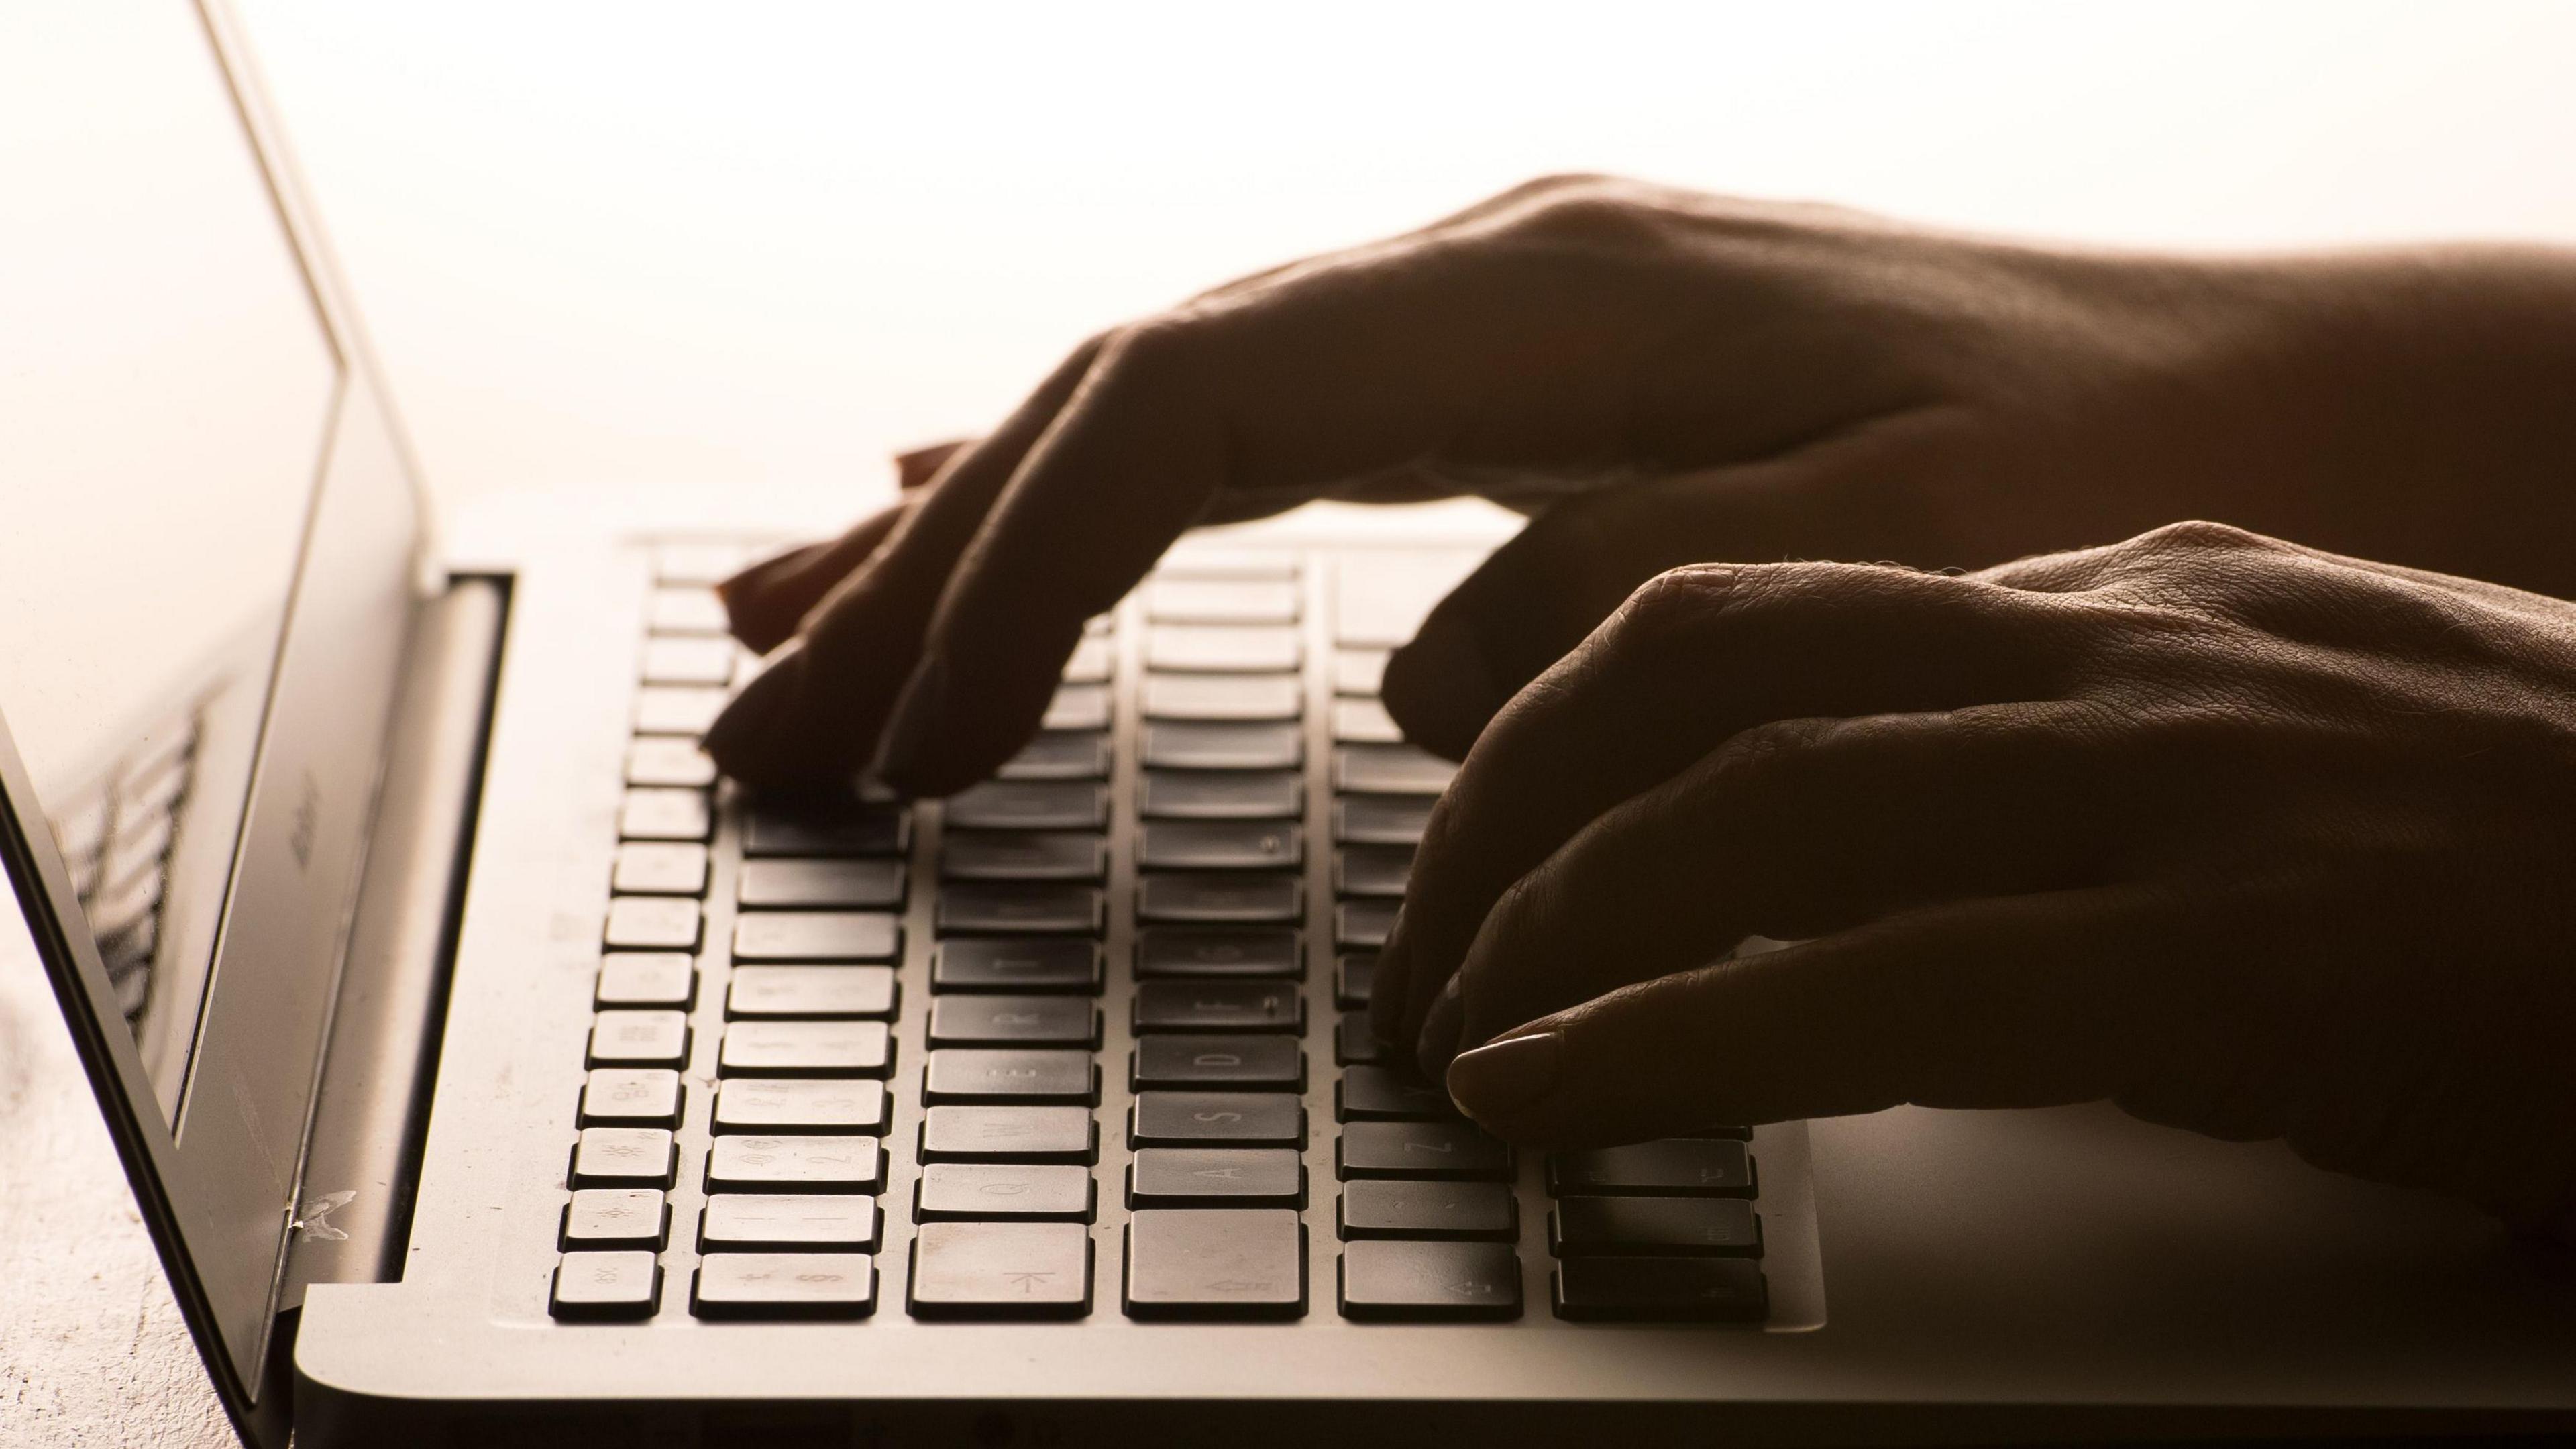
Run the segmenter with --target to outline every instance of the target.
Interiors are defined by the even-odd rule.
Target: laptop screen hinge
[[[318,1092],[277,1312],[300,1309],[306,1285],[316,1282],[377,1282],[398,1279],[409,1228],[418,1161],[472,839],[509,600],[506,579],[463,577],[421,607],[407,655],[385,775]]]

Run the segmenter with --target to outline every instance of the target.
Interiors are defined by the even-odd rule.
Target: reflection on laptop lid
[[[378,768],[392,667],[404,630],[415,512],[404,468],[335,299],[311,262],[316,244],[246,96],[221,14],[166,0],[114,0],[120,16],[15,8],[0,18],[0,185],[21,223],[0,230],[0,330],[44,363],[11,372],[0,407],[0,456],[9,459],[9,527],[0,530],[0,832],[10,871],[199,1344],[237,1417],[249,1413],[260,1380],[347,913]]]

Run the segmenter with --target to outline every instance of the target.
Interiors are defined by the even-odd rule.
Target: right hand
[[[874,759],[887,783],[916,794],[946,794],[984,777],[1032,735],[1085,618],[1112,606],[1190,524],[1255,516],[1319,497],[1391,502],[1474,492],[1535,513],[1532,523],[1444,601],[1387,670],[1386,702],[1411,737],[1460,756],[1494,712],[1654,574],[1687,562],[1829,559],[1961,568],[2122,537],[2176,517],[2211,516],[2334,549],[2553,590],[2575,585],[2576,433],[2532,434],[2576,389],[2576,270],[2540,253],[2237,261],[2050,250],[1922,230],[1832,208],[1741,202],[1590,177],[1536,181],[1416,233],[1248,278],[1083,346],[990,436],[956,452],[907,502],[787,565],[738,578],[727,594],[746,639],[771,644],[790,614],[799,633],[727,711],[705,742],[727,773],[760,785],[845,780]]]

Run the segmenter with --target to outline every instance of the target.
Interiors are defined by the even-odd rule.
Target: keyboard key
[[[657,894],[701,896],[706,888],[708,873],[707,848],[701,844],[672,842],[630,842],[619,845],[612,876],[612,889],[621,894]]]
[[[916,1235],[911,1260],[909,1311],[922,1318],[1069,1318],[1089,1312],[1093,1254],[1090,1230],[1081,1223],[946,1222],[922,1224]]]
[[[1561,1199],[1550,1218],[1550,1248],[1559,1257],[1610,1256],[1759,1256],[1763,1247],[1758,1217],[1751,1202],[1740,1199],[1647,1197],[1570,1197]]]
[[[1306,1312],[1306,1261],[1304,1231],[1296,1212],[1276,1209],[1229,1209],[1182,1211],[1152,1209],[1136,1212],[1126,1229],[1125,1311],[1138,1319],[1294,1319]]]
[[[1135,974],[1140,978],[1175,977],[1298,977],[1302,975],[1302,950],[1299,934],[1293,930],[1211,930],[1157,927],[1139,932],[1135,956]]]
[[[1303,813],[1304,791],[1302,777],[1294,772],[1144,772],[1138,813],[1153,819],[1294,819]]]
[[[1416,851],[1410,846],[1388,845],[1344,846],[1337,851],[1335,863],[1335,887],[1338,895],[1349,896],[1402,899]]]
[[[965,940],[940,941],[933,958],[932,979],[934,991],[1063,991],[1095,993],[1100,989],[1103,971],[1101,947],[1092,941],[1052,939],[1020,940]]]
[[[879,1142],[870,1136],[818,1135],[771,1136],[733,1135],[715,1137],[707,1159],[706,1178],[708,1191],[785,1192],[807,1190],[847,1193],[876,1191],[883,1185],[884,1157]]]
[[[680,1076],[675,1070],[651,1068],[598,1068],[587,1072],[580,1111],[582,1125],[676,1127],[684,1100]]]
[[[626,787],[626,798],[618,807],[618,837],[626,841],[705,841],[716,829],[716,815],[708,809],[704,789],[664,789],[640,785]]]
[[[648,1317],[657,1309],[662,1271],[653,1252],[639,1251],[566,1252],[556,1269],[550,1306],[554,1318],[570,1320],[616,1320]]]
[[[1304,1169],[1297,1152],[1281,1149],[1199,1149],[1149,1148],[1136,1151],[1129,1172],[1129,1208],[1258,1207],[1302,1208],[1304,1201]]]
[[[1464,1121],[1360,1121],[1345,1123],[1337,1148],[1337,1166],[1343,1179],[1381,1178],[1508,1181],[1514,1173],[1511,1147]]]
[[[712,1126],[717,1134],[748,1133],[754,1134],[801,1133],[883,1135],[890,1116],[885,1084],[872,1080],[765,1079],[735,1077],[719,1082]]]
[[[664,1193],[651,1188],[575,1189],[565,1209],[560,1230],[561,1246],[569,1250],[636,1249],[659,1252],[666,1239],[669,1214]]]
[[[1294,985],[1239,981],[1149,981],[1138,984],[1132,1004],[1132,1026],[1137,1034],[1168,1031],[1264,1031],[1303,1032],[1303,996]]]
[[[932,1046],[1041,1045],[1095,1047],[1100,1040],[1101,1014],[1087,998],[1062,995],[957,995],[934,1000],[927,1038]]]
[[[1147,618],[1156,623],[1193,624],[1283,624],[1296,622],[1300,606],[1300,590],[1294,581],[1154,578],[1144,587]]]
[[[1087,1051],[1064,1049],[986,1049],[944,1048],[931,1051],[925,1075],[925,1097],[933,1103],[1095,1103],[1098,1095],[1098,1069]]]
[[[1391,651],[1380,649],[1345,649],[1336,650],[1333,661],[1333,674],[1335,693],[1346,696],[1376,696],[1380,691],[1387,662]]]
[[[815,1319],[860,1317],[876,1309],[875,1264],[865,1253],[726,1253],[702,1256],[696,1273],[690,1311],[701,1318]]]
[[[1403,731],[1380,702],[1372,698],[1345,698],[1334,702],[1331,719],[1332,736],[1336,741],[1352,743],[1395,744],[1403,741]]]
[[[1092,1163],[1097,1157],[1097,1129],[1090,1109],[1078,1106],[1008,1106],[940,1105],[927,1108],[921,1134],[921,1155],[924,1161],[1049,1162]]]
[[[757,859],[744,862],[737,877],[737,900],[742,907],[758,909],[789,908],[893,909],[901,906],[906,892],[905,863],[889,859]]]
[[[1335,786],[1338,790],[1355,794],[1436,795],[1446,789],[1458,766],[1409,744],[1346,744],[1337,746],[1334,753]]]
[[[893,1016],[898,995],[894,969],[881,966],[781,966],[745,965],[734,968],[728,985],[727,1014],[729,1018],[882,1018]]]
[[[747,816],[744,841],[745,855],[756,857],[841,857],[900,856],[909,849],[910,814],[896,807],[867,805],[855,801],[830,808],[800,808],[770,805],[755,806]]]
[[[572,1162],[571,1185],[577,1189],[618,1187],[668,1189],[676,1176],[676,1144],[672,1131],[658,1128],[586,1127],[579,1132]]]
[[[1357,1064],[1373,1064],[1385,1059],[1384,1049],[1375,1037],[1366,1010],[1345,1011],[1337,1022],[1335,1036],[1336,1064],[1346,1067]]]
[[[1189,672],[1283,673],[1297,670],[1302,659],[1302,639],[1294,627],[1181,625],[1156,625],[1147,632],[1145,658],[1149,669]]]
[[[1144,680],[1141,711],[1147,720],[1212,722],[1293,721],[1302,713],[1304,683],[1300,675],[1148,674]]]
[[[952,829],[1049,830],[1099,831],[1107,824],[1107,793],[1104,785],[1087,781],[989,781],[971,787],[946,801],[946,821]]]
[[[628,784],[639,786],[701,788],[712,787],[719,776],[713,761],[692,739],[650,735],[634,738],[628,749],[625,777]]]
[[[644,644],[639,673],[645,683],[657,685],[699,685],[724,686],[732,680],[739,649],[731,639],[722,637],[652,637]]]
[[[1555,1277],[1555,1311],[1560,1318],[1576,1321],[1758,1322],[1767,1315],[1767,1285],[1756,1262],[1739,1258],[1573,1258],[1560,1262]]]
[[[1552,1197],[1610,1195],[1756,1197],[1754,1167],[1743,1143],[1725,1140],[1675,1138],[1602,1149],[1552,1154],[1546,1176]]]
[[[1511,1319],[1520,1316],[1522,1299],[1519,1262],[1511,1245],[1493,1242],[1365,1240],[1345,1243],[1340,1258],[1341,1313],[1355,1320]]]
[[[1090,1222],[1094,1209],[1094,1181],[1088,1168],[1080,1165],[973,1162],[930,1162],[923,1167],[916,1194],[916,1221],[995,1220]]]
[[[1337,1108],[1341,1121],[1438,1121],[1460,1116],[1444,1088],[1424,1081],[1407,1067],[1362,1064],[1347,1067],[1337,1087]]]
[[[1347,1183],[1342,1190],[1339,1221],[1341,1236],[1352,1240],[1386,1238],[1511,1241],[1517,1237],[1517,1207],[1509,1188],[1501,1183],[1392,1180],[1364,1180]]]
[[[648,627],[654,634],[679,634],[724,635],[729,631],[730,621],[722,601],[712,588],[674,585],[656,588],[649,597],[647,609]]]
[[[893,1045],[887,1024],[877,1021],[747,1020],[730,1022],[724,1031],[718,1067],[721,1076],[774,1076],[883,1077],[891,1073]]]
[[[1335,801],[1335,840],[1347,844],[1383,844],[1417,846],[1423,836],[1434,801],[1428,798],[1359,796]]]
[[[1377,952],[1342,952],[1337,957],[1335,973],[1335,991],[1336,1005],[1346,1009],[1360,1009],[1368,1006],[1372,989]]]
[[[748,912],[737,919],[734,940],[735,959],[748,962],[882,962],[897,959],[901,951],[901,930],[892,914],[844,912]]]
[[[665,1007],[686,1009],[694,999],[694,960],[689,954],[669,952],[639,953],[614,952],[603,955],[595,992],[595,1003],[602,1007]]]
[[[1115,648],[1105,632],[1098,634],[1088,634],[1080,640],[1067,660],[1060,677],[1067,683],[1102,684],[1110,680],[1115,664]]]
[[[1186,923],[1233,924],[1296,923],[1302,918],[1302,882],[1293,875],[1236,876],[1171,873],[1142,876],[1137,893],[1137,912],[1140,920]]]
[[[1104,684],[1068,684],[1057,688],[1041,721],[1042,730],[1095,731],[1107,729],[1111,721],[1112,705],[1110,692]]]
[[[1097,934],[1105,928],[1106,908],[1103,892],[1091,886],[1042,882],[977,881],[952,883],[941,891],[935,910],[936,929],[942,934],[1034,934],[1059,936]]]
[[[941,874],[946,880],[1102,881],[1105,877],[1108,854],[1106,836],[1087,832],[978,832],[952,831],[942,841]]]
[[[1155,579],[1243,579],[1293,581],[1299,576],[1300,563],[1295,553],[1274,549],[1229,547],[1188,542],[1176,545],[1156,566]]]
[[[1382,947],[1392,927],[1400,900],[1356,900],[1343,903],[1336,908],[1336,943],[1342,946],[1375,949]]]
[[[702,1252],[815,1249],[868,1252],[878,1247],[879,1213],[873,1197],[851,1194],[720,1194],[708,1197],[701,1219],[698,1246]]]
[[[1138,862],[1141,869],[1294,869],[1303,863],[1303,829],[1294,823],[1209,821],[1147,822],[1141,829]]]
[[[604,931],[604,944],[614,948],[692,950],[700,943],[701,910],[697,900],[671,897],[621,896],[612,899]]]
[[[1293,1036],[1264,1036],[1169,1035],[1143,1038],[1135,1044],[1131,1070],[1135,1089],[1170,1088],[1266,1089],[1303,1091],[1305,1079],[1303,1049]]]
[[[1045,731],[997,770],[997,778],[1004,780],[1085,780],[1106,778],[1111,758],[1110,736],[1104,731],[1057,731]]]
[[[631,722],[637,734],[679,736],[693,740],[711,725],[729,699],[726,688],[715,686],[648,685],[638,688]]]
[[[1217,771],[1257,771],[1293,769],[1303,760],[1303,728],[1295,723],[1236,722],[1150,723],[1144,728],[1140,757],[1146,768]]]
[[[1139,1094],[1130,1114],[1130,1144],[1134,1147],[1281,1147],[1302,1150],[1306,1136],[1302,1099],[1290,1093],[1148,1091]]]
[[[644,1010],[612,1009],[595,1014],[586,1064],[595,1067],[679,1067],[685,1064],[690,1030],[685,1013],[675,1010]]]

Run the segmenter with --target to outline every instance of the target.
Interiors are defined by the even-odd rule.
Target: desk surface
[[[1538,171],[1608,169],[1713,189],[1814,196],[1957,224],[2156,245],[2290,245],[2452,235],[2576,240],[2576,92],[2563,85],[2576,8],[2555,5],[1739,6],[1609,3],[1585,7],[1579,33],[1555,7],[1309,5],[1293,32],[1223,33],[1253,20],[1202,6],[1109,4],[1017,12],[1008,31],[961,7],[766,6],[712,29],[703,8],[470,0],[429,8],[238,0],[434,487],[445,502],[519,487],[586,487],[617,497],[726,490],[780,496],[881,490],[889,447],[980,427],[1077,337],[1248,269],[1414,224]],[[15,919],[0,927],[0,1438],[17,1445],[201,1446],[230,1442]],[[1266,57],[1258,69],[1197,64],[1242,45]]]

